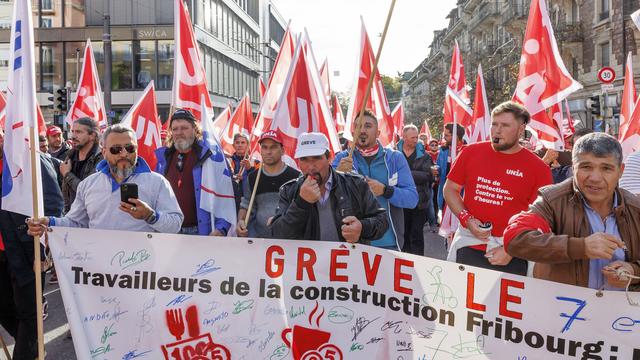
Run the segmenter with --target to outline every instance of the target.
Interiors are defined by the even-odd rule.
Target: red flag
[[[402,102],[399,102],[396,106],[392,112],[392,116],[394,127],[394,134],[397,135],[400,139],[402,136],[402,131],[404,127],[405,121],[405,116],[403,104]]]
[[[326,135],[331,145],[332,154],[341,150],[334,122],[326,100],[317,69],[306,32],[296,48],[292,62],[291,70],[287,76],[270,128],[255,129],[261,133],[270,130],[277,131],[283,139],[285,151],[285,161],[290,164],[296,164],[293,160],[298,136],[304,132],[320,132]]]
[[[564,151],[565,141],[564,128],[565,118],[561,101],[555,104],[550,108],[548,113],[544,111],[531,117],[539,121],[552,124],[554,130],[557,135],[547,133],[549,132],[538,131],[538,140],[547,148],[548,148],[560,151]],[[544,118],[541,114],[545,114]]]
[[[624,86],[622,97],[620,113],[619,140],[621,141],[626,138],[626,134],[630,126],[631,116],[637,98],[637,94],[634,81],[632,58],[631,52],[629,52],[627,57],[625,73]]]
[[[201,101],[204,99],[206,107],[213,113],[206,80],[206,74],[200,60],[198,48],[195,39],[189,13],[182,0],[174,0],[174,24],[175,52],[172,97],[172,105],[176,108],[180,108],[188,110],[193,113],[197,120],[201,120]]]
[[[6,98],[3,92],[0,92],[0,126],[3,130],[5,125],[6,117]]]
[[[266,86],[262,78],[263,77],[259,77],[259,87],[260,97],[260,101],[262,101],[266,92]]]
[[[276,107],[278,99],[281,94],[282,88],[285,81],[291,65],[293,55],[295,51],[295,41],[291,33],[289,25],[283,37],[279,51],[274,64],[263,101],[261,102],[259,111],[255,121],[254,130],[258,132],[251,134],[260,137],[262,129],[268,129],[273,118],[273,113]]]
[[[565,139],[567,139],[572,136],[575,132],[574,120],[572,118],[569,106],[568,101],[569,100],[565,99],[565,117],[563,123],[563,134]]]
[[[355,82],[347,115],[344,136],[349,140],[353,139],[352,133],[355,129],[355,122],[362,105],[369,79],[372,73],[375,57],[364,23],[361,17],[361,39],[358,66],[356,73]],[[387,146],[393,142],[394,125],[386,95],[380,74],[378,70],[376,70],[370,95],[366,107],[372,110],[376,115],[380,132],[379,141],[383,146]]]
[[[86,44],[84,54],[83,63],[75,99],[64,120],[70,125],[77,119],[83,117],[88,117],[94,119],[98,124],[100,129],[103,130],[108,126],[100,82],[91,42],[88,38]]]
[[[252,130],[254,120],[252,112],[251,103],[248,94],[243,97],[243,98],[225,125],[218,134],[218,138],[223,149],[227,154],[232,154],[236,151],[233,148],[233,136],[238,133],[242,133],[249,136]],[[218,127],[223,121],[220,117],[214,122],[214,127]]]
[[[537,131],[547,135],[539,137],[546,147],[562,150],[554,147],[562,137],[551,118],[543,114],[545,109],[560,102],[582,86],[572,78],[564,65],[558,50],[545,1],[541,0],[533,0],[531,4],[520,63],[519,76],[513,100],[523,104],[531,115],[532,120],[529,126]]]
[[[151,169],[156,169],[157,159],[155,153],[156,149],[162,146],[160,134],[160,130],[163,126],[158,115],[156,101],[155,89],[153,79],[147,86],[142,95],[123,118],[121,123],[129,126],[135,130],[137,139],[138,153],[147,163]]]
[[[41,108],[37,102],[36,100],[37,119],[38,127],[38,134],[46,134],[46,126],[43,114]]]
[[[344,132],[345,125],[345,121],[341,106],[338,99],[337,95],[333,95],[333,115],[336,126],[337,133]]]
[[[229,124],[233,113],[230,103],[213,121],[212,125],[215,131],[215,135],[219,140],[222,136],[222,134]]]
[[[490,136],[491,122],[491,114],[487,98],[482,69],[481,65],[479,63],[477,76],[472,121],[467,127],[467,132],[469,140],[469,143],[472,143],[489,140]]]
[[[328,64],[328,60],[326,59],[325,59],[319,71],[322,84],[327,99],[330,99],[331,95],[330,81]]]
[[[467,88],[464,66],[458,44],[456,39],[452,55],[449,81],[447,85],[445,96],[445,102],[443,111],[444,119],[444,124],[453,123],[455,114],[457,123],[465,128],[470,124],[472,117],[472,111],[468,104],[470,100]]]
[[[634,152],[640,150],[640,106],[638,106],[640,102],[640,98],[638,98],[634,104],[632,113],[630,118],[628,122],[628,126],[625,132],[622,136],[620,141],[622,146],[623,152],[623,156],[625,157]]]

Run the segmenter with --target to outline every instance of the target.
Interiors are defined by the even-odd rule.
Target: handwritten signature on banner
[[[133,266],[143,263],[151,258],[151,254],[145,249],[141,249],[127,254],[125,251],[119,251],[115,253],[111,260],[110,264],[114,267],[114,263],[122,270],[126,269]]]

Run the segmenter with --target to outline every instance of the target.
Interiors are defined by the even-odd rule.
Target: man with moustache
[[[144,160],[137,153],[137,143],[135,131],[129,127],[118,124],[107,127],[103,135],[104,147],[101,152],[104,158],[97,166],[97,171],[80,183],[75,200],[69,212],[62,217],[46,217],[27,220],[28,230],[30,236],[41,236],[48,226],[58,226],[113,230],[123,230],[147,232],[177,233],[180,229],[183,217],[170,185],[164,177],[152,171]],[[138,184],[138,199],[129,198],[127,202],[121,202],[120,187],[124,182]]]
[[[261,170],[251,172],[244,183],[243,197],[240,206],[236,228],[238,236],[244,237],[248,236],[253,237],[266,238],[270,237],[270,230],[267,223],[275,214],[279,198],[279,189],[285,183],[300,176],[300,172],[284,163],[282,159],[284,152],[283,141],[277,131],[271,130],[262,134],[258,141],[262,162]],[[244,223],[257,177],[258,171],[262,171],[256,190],[249,224]]]
[[[527,275],[527,263],[524,259],[512,258],[504,249],[502,235],[511,216],[527,209],[536,198],[538,189],[552,183],[550,168],[530,151],[523,148],[519,143],[530,117],[526,109],[517,103],[509,101],[499,105],[492,111],[491,140],[468,145],[460,154],[453,165],[444,187],[444,197],[447,204],[460,221],[460,226],[456,232],[449,253],[448,260],[469,265],[522,275]],[[464,198],[460,194],[464,187]]]
[[[183,234],[226,236],[232,224],[223,219],[219,218],[200,207],[201,188],[203,164],[207,161],[214,161],[212,158],[213,154],[202,138],[202,130],[196,119],[190,111],[178,108],[171,116],[169,127],[170,132],[169,147],[163,147],[156,150],[156,156],[158,160],[156,171],[167,178],[176,196],[184,217],[184,221],[179,232]],[[232,181],[230,177],[222,181]]]
[[[62,186],[61,188],[64,200],[64,209],[65,213],[69,211],[75,199],[78,187],[81,181],[96,172],[96,166],[103,158],[99,143],[99,129],[96,121],[87,117],[83,117],[74,121],[72,125],[71,136],[71,140],[74,148],[68,151],[64,162],[60,165],[59,170],[62,177]]]
[[[273,238],[288,239],[333,241],[355,243],[355,242],[368,243],[381,237],[389,227],[385,209],[380,206],[366,181],[359,175],[335,171],[331,166],[329,144],[325,135],[321,133],[304,133],[299,136],[295,156],[298,160],[303,176],[284,184],[280,189],[280,196],[276,214],[270,226]]]

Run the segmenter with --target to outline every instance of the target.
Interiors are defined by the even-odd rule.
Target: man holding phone
[[[142,158],[138,157],[136,135],[132,128],[118,124],[107,128],[103,135],[104,147],[101,152],[105,159],[98,164],[96,173],[90,176],[79,184],[76,198],[69,212],[63,217],[47,217],[35,219],[28,219],[29,234],[41,236],[48,226],[59,226],[151,232],[178,233],[183,220],[183,216],[171,187],[164,177],[152,171]]]
[[[271,227],[273,237],[287,239],[358,242],[367,243],[382,236],[388,228],[388,223],[385,209],[381,207],[363,177],[353,174],[347,174],[336,171],[331,168],[329,142],[323,133],[304,133],[299,136],[295,156],[299,163],[303,176],[285,183],[280,189],[280,199]]]

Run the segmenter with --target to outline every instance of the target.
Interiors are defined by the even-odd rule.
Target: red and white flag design
[[[532,119],[540,119],[546,122],[550,122],[559,136],[551,135],[546,132],[538,131],[538,141],[541,141],[545,147],[560,151],[564,151],[565,147],[565,124],[567,121],[563,110],[562,101],[553,105],[548,112],[544,111],[533,116]],[[546,115],[546,117],[542,117],[541,113]]]
[[[333,97],[333,115],[336,126],[337,133],[344,132],[345,126],[346,125],[344,115],[338,98],[336,94]]]
[[[70,125],[77,119],[83,117],[88,117],[94,119],[98,124],[100,129],[103,130],[108,126],[98,71],[95,62],[95,58],[90,40],[88,38],[85,48],[82,69],[79,78],[79,82],[75,99],[68,112],[65,121]]]
[[[363,20],[361,19],[361,37],[359,57],[357,65],[355,81],[346,120],[344,137],[349,140],[353,140],[353,131],[355,131],[355,121],[362,106],[363,100],[366,92],[369,79],[372,73],[375,57]],[[376,115],[380,132],[379,140],[382,145],[386,146],[393,143],[393,139],[394,127],[390,109],[379,71],[376,70],[370,95],[366,107],[372,110]]]
[[[215,136],[220,139],[222,133],[229,123],[231,119],[233,113],[230,103],[213,121],[213,127],[215,132]]]
[[[319,71],[322,84],[327,99],[330,99],[331,95],[330,81],[328,64],[328,60],[326,59],[325,59]]]
[[[491,114],[487,98],[482,69],[481,65],[479,63],[478,68],[474,105],[472,120],[471,124],[467,126],[467,132],[469,143],[472,143],[489,140],[490,136],[491,122]]]
[[[296,45],[295,40],[292,35],[289,25],[282,39],[281,46],[275,61],[268,84],[265,95],[262,100],[258,114],[255,120],[254,132],[250,138],[259,137],[262,133],[262,129],[268,129],[273,118],[274,112],[292,63],[292,59],[294,54]]]
[[[443,124],[454,123],[454,114],[458,124],[466,128],[471,122],[473,110],[469,106],[470,99],[469,97],[463,63],[460,50],[456,39],[452,55],[449,81],[447,85],[445,96],[445,102],[443,112],[444,117]]]
[[[402,102],[399,102],[396,106],[392,112],[392,116],[394,127],[394,133],[397,137],[401,138],[405,122],[405,118],[404,107]]]
[[[565,117],[563,123],[563,133],[566,143],[566,140],[572,136],[575,132],[575,126],[573,118],[572,118],[569,106],[568,101],[569,100],[565,99]]]
[[[257,129],[260,133],[270,130],[278,131],[283,140],[285,152],[284,160],[291,165],[295,165],[294,157],[298,136],[305,132],[319,132],[328,137],[332,154],[341,150],[334,122],[326,100],[306,31],[300,40],[293,57],[291,70],[286,78],[280,99],[274,114],[273,120],[268,128]]]
[[[627,56],[624,83],[620,112],[619,140],[622,142],[626,137],[629,128],[631,124],[631,118],[637,98],[638,98],[635,86],[632,59],[632,55],[630,51]]]
[[[260,76],[259,79],[259,87],[260,101],[262,102],[266,92],[266,86],[262,78],[262,76]]]
[[[426,134],[427,136],[427,142],[430,142],[433,138],[432,134],[428,125],[427,121],[425,120],[420,130],[420,134]]]
[[[625,157],[634,152],[640,150],[640,98],[638,98],[634,105],[633,110],[624,133],[621,133],[620,137],[620,141],[622,146],[623,152],[623,156]]]
[[[135,130],[137,139],[138,153],[147,163],[151,169],[155,169],[157,164],[157,159],[155,154],[155,150],[162,146],[160,131],[163,126],[158,115],[154,84],[153,79],[147,86],[141,96],[123,118],[121,123],[129,126]]]
[[[182,0],[174,0],[174,25],[175,51],[173,81],[172,96],[172,105],[176,108],[186,109],[193,113],[196,119],[201,120],[201,101],[205,101],[206,108],[213,113],[206,80],[206,74],[203,66],[200,60],[198,47],[193,33],[193,29],[188,11]]]
[[[233,141],[234,134],[241,133],[250,136],[253,126],[254,119],[253,118],[251,103],[247,93],[240,102],[238,106],[225,124],[223,128],[219,129],[217,127],[222,125],[223,114],[214,121],[214,126],[218,131],[218,138],[225,153],[230,154],[234,154]]]
[[[0,92],[0,128],[4,129],[4,127],[6,119],[6,98],[3,92]]]
[[[564,143],[558,141],[562,136],[551,118],[543,114],[546,109],[560,102],[582,87],[578,82],[573,79],[567,70],[558,51],[545,0],[533,0],[531,3],[520,63],[519,76],[513,100],[523,104],[531,115],[531,122],[529,126],[539,132],[541,141],[545,147],[560,150],[556,145]]]

